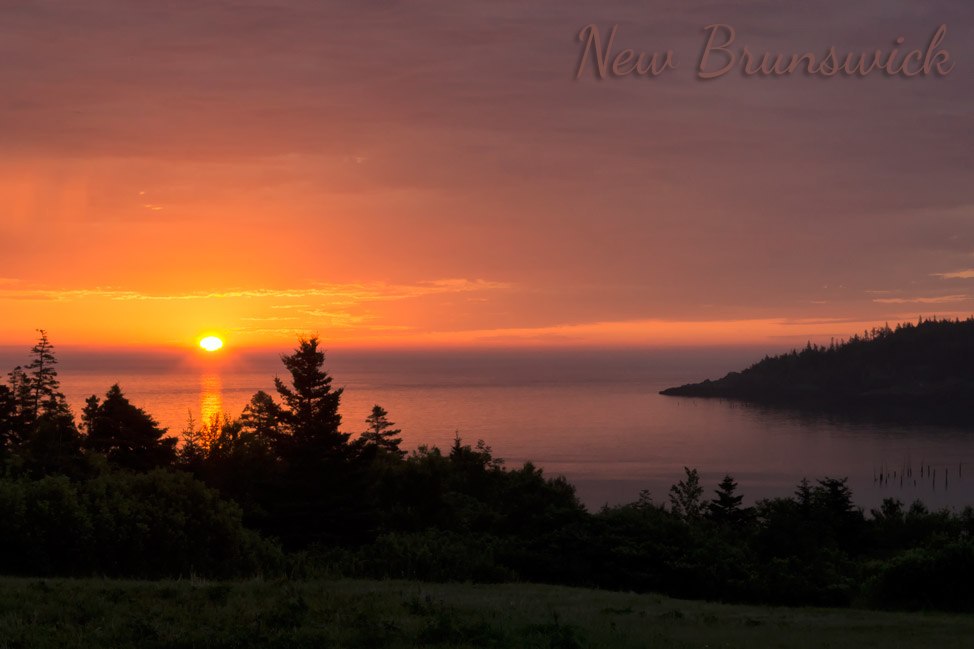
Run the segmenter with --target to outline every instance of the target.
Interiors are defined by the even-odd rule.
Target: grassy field
[[[196,647],[210,649],[237,647],[523,647],[554,648],[597,647],[817,648],[828,647],[935,647],[939,649],[970,647],[974,632],[974,617],[933,614],[894,614],[855,610],[791,609],[723,605],[676,600],[662,597],[535,585],[479,585],[354,581],[263,582],[212,582],[198,581],[134,582],[103,580],[49,580],[0,578],[0,648],[109,648]]]

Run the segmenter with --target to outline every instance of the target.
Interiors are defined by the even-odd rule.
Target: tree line
[[[77,423],[60,390],[53,347],[42,331],[26,365],[12,370],[0,391],[0,572],[23,574],[108,575],[135,577],[272,574],[487,581],[520,580],[667,593],[675,596],[783,604],[852,605],[973,610],[974,599],[966,585],[974,575],[974,510],[929,512],[919,501],[909,506],[890,498],[868,515],[856,506],[845,479],[802,480],[791,497],[768,499],[747,507],[733,477],[726,475],[709,497],[696,470],[689,467],[660,504],[646,491],[635,502],[588,512],[564,477],[549,477],[531,463],[509,469],[482,440],[470,446],[457,436],[449,449],[421,446],[407,453],[400,432],[381,406],[375,405],[358,435],[344,433],[339,409],[343,389],[333,387],[318,338],[301,339],[293,353],[281,356],[287,379],[275,379],[275,395],[257,391],[238,417],[188,423],[180,444],[114,385],[101,397],[88,398]]]

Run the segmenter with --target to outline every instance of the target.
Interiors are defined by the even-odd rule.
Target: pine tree
[[[62,415],[69,411],[64,396],[60,391],[60,385],[55,367],[57,360],[53,352],[53,347],[48,338],[45,330],[40,329],[38,342],[31,348],[32,360],[23,370],[26,377],[25,394],[27,401],[24,406],[31,422],[37,421],[42,415]]]
[[[743,496],[736,493],[739,484],[729,475],[725,475],[715,492],[716,496],[708,505],[708,516],[717,523],[736,524],[743,519],[743,511],[741,507]]]
[[[116,383],[110,389],[101,403],[95,395],[86,400],[83,418],[87,431],[85,446],[91,450],[105,454],[112,463],[124,468],[141,471],[172,464],[175,459],[176,437],[164,437],[166,429],[160,428],[155,420],[146,412],[130,403]]]
[[[807,515],[811,511],[813,491],[807,478],[803,478],[799,484],[795,492],[796,502],[798,503],[800,511]]]
[[[17,441],[19,427],[15,400],[13,391],[7,385],[0,385],[0,456],[6,456]]]
[[[15,428],[15,437],[22,441],[27,437],[27,433],[33,426],[36,420],[35,414],[31,406],[33,402],[30,383],[26,373],[22,367],[18,365],[8,373],[9,390],[13,401],[13,421]]]
[[[180,465],[194,474],[198,475],[202,473],[209,449],[205,439],[203,430],[197,425],[191,411],[188,410],[186,424],[180,436],[183,442],[177,453],[177,460]]]
[[[263,391],[259,391],[252,396],[250,401],[244,408],[240,420],[243,430],[254,435],[259,443],[269,445],[279,440],[282,415],[281,407],[276,403],[270,395]]]
[[[341,420],[338,410],[343,388],[331,389],[332,378],[322,369],[325,358],[324,353],[318,349],[319,342],[317,337],[299,340],[299,346],[292,355],[282,355],[281,359],[291,376],[291,386],[286,385],[280,378],[275,378],[275,385],[285,407],[281,416],[290,431],[290,437],[284,445],[285,454],[304,462],[311,462],[340,455],[344,451],[349,435],[339,432]]]
[[[9,388],[4,400],[13,401],[4,406],[7,431],[7,441],[14,452],[21,457],[25,467],[33,475],[56,473],[76,475],[80,469],[81,461],[80,438],[71,412],[60,389],[56,368],[57,360],[45,330],[38,330],[40,337],[31,350],[32,359],[26,367],[17,366],[9,375]]]
[[[401,457],[407,454],[399,448],[402,442],[400,429],[393,429],[394,423],[388,420],[388,412],[379,405],[374,405],[370,415],[365,419],[368,429],[361,436],[362,441],[367,445],[373,446],[384,452],[390,453]]]

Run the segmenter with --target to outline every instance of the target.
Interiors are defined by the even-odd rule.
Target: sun
[[[221,339],[215,336],[207,336],[200,340],[199,345],[202,349],[208,352],[215,352],[223,347],[224,343]]]

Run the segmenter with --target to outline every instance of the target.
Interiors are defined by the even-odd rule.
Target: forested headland
[[[729,398],[761,403],[861,409],[894,407],[900,415],[907,411],[922,419],[949,419],[970,425],[974,407],[974,317],[963,321],[930,319],[873,329],[844,341],[833,341],[827,346],[809,344],[803,349],[776,356],[768,356],[743,371],[730,373],[722,378],[665,389],[661,395]]]
[[[732,476],[707,486],[690,467],[666,495],[643,492],[635,502],[588,512],[566,479],[548,476],[531,463],[509,468],[482,440],[470,445],[457,437],[451,447],[406,449],[389,413],[379,405],[351,430],[338,413],[343,389],[333,386],[318,338],[303,339],[283,358],[284,378],[275,380],[275,394],[257,392],[239,416],[189,424],[178,439],[160,427],[150,414],[131,404],[118,384],[88,399],[77,418],[60,391],[55,350],[44,333],[0,390],[0,573],[31,576],[105,576],[138,578],[271,576],[396,578],[434,581],[537,582],[656,593],[731,602],[974,611],[974,509],[930,511],[921,504],[888,499],[869,513],[858,508],[844,478],[823,476],[797,484],[792,494],[747,505]]]

